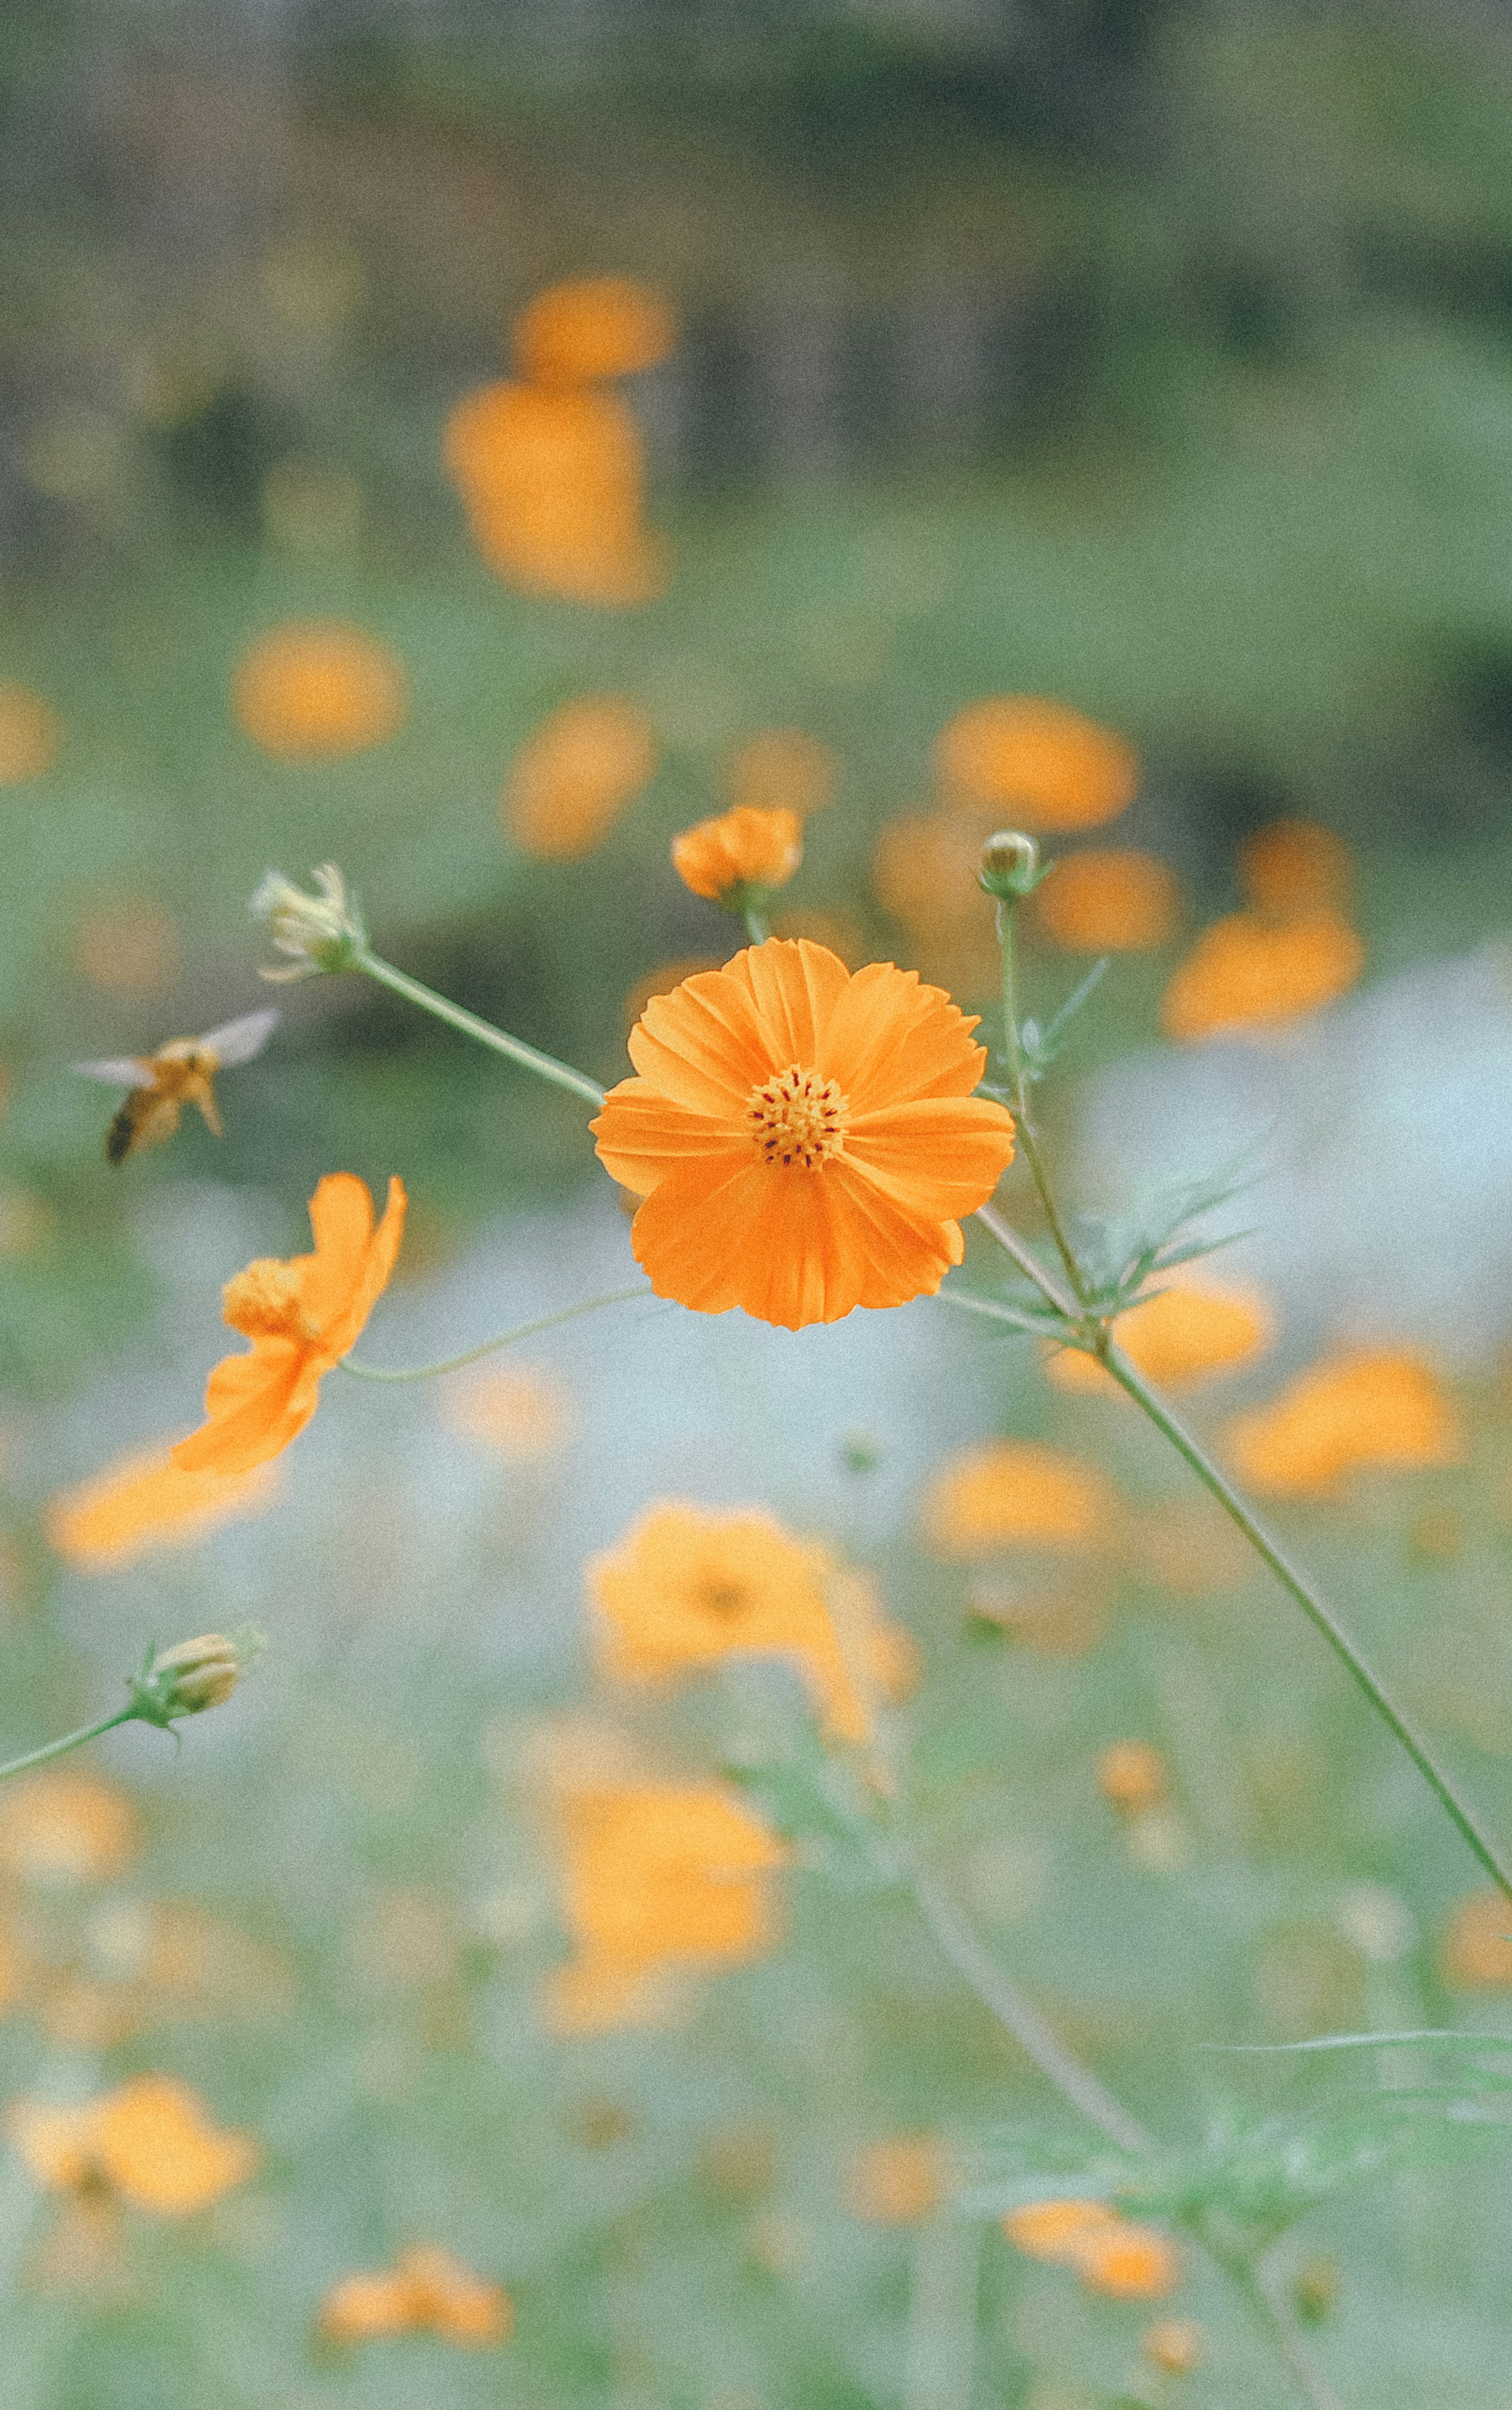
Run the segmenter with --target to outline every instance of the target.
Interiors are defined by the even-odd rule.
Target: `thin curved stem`
[[[1031,1117],[1030,1082],[1020,1038],[1017,1001],[1015,930],[1017,896],[1003,897],[998,905],[998,931],[1001,950],[1005,1050],[1015,1098],[1020,1149],[1029,1166],[1045,1219],[1079,1307],[1085,1308],[1087,1299],[1084,1275],[1060,1218],[1040,1153]]]
[[[351,966],[359,969],[397,994],[552,1083],[600,1108],[605,1100],[604,1090],[584,1074],[516,1038],[437,993],[363,948],[355,950]]]
[[[1381,1719],[1407,1752],[1482,1866],[1506,1896],[1512,1900],[1512,1876],[1418,1734],[1392,1702],[1381,1683],[1326,1604],[1298,1570],[1186,1427],[1144,1380],[1108,1333],[1099,1356],[1112,1376],[1173,1445],[1338,1657]]]
[[[1052,1306],[1069,1324],[1079,1320],[1078,1307],[1041,1268],[1026,1244],[991,1203],[977,1208],[976,1217]]]
[[[646,1282],[579,1302],[508,1329],[457,1355],[418,1368],[391,1370],[371,1367],[349,1357],[341,1359],[338,1368],[366,1381],[397,1384],[425,1380],[457,1371],[501,1348],[554,1328],[598,1309],[652,1295]]]
[[[1216,2251],[1210,2243],[1207,2247],[1245,2298],[1254,2316],[1285,2366],[1299,2398],[1309,2405],[1309,2410],[1341,2410],[1339,2398],[1317,2368],[1294,2327],[1252,2263],[1244,2258]]]
[[[764,914],[753,907],[747,905],[742,915],[751,945],[758,946],[767,942],[770,935],[770,925]]]
[[[138,1719],[139,1708],[134,1702],[94,1724],[81,1728],[21,1757],[0,1764],[0,1781],[44,1764],[96,1738],[126,1722]]]

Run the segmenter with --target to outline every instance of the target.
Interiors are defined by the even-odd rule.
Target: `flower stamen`
[[[850,1102],[832,1079],[823,1080],[816,1069],[795,1065],[752,1088],[746,1111],[754,1141],[766,1164],[816,1170],[828,1159],[843,1152]]]

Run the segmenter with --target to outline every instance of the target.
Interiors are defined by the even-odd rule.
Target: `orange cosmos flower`
[[[801,730],[785,728],[758,732],[739,745],[727,766],[727,786],[732,806],[770,811],[789,810],[805,820],[832,802],[840,778],[840,762],[830,748]]]
[[[1168,983],[1160,1010],[1166,1034],[1179,1040],[1196,1040],[1223,1031],[1279,1026],[1319,1009],[1355,983],[1364,965],[1364,948],[1354,929],[1334,911],[1318,910],[1277,924],[1250,912],[1229,915],[1208,925]]]
[[[1141,2338],[1141,2349],[1151,2366],[1160,2374],[1184,2375],[1195,2373],[1204,2358],[1205,2340],[1202,2327],[1194,2319],[1168,2318],[1153,2322]]]
[[[803,859],[801,823],[796,812],[739,806],[726,814],[702,820],[673,838],[671,849],[672,864],[686,886],[695,893],[719,903],[745,889],[770,889],[786,884]]]
[[[1115,1323],[1115,1337],[1138,1372],[1158,1385],[1180,1387],[1230,1370],[1249,1359],[1270,1343],[1274,1327],[1268,1304],[1252,1289],[1203,1285],[1171,1287],[1129,1308]],[[1078,1350],[1059,1348],[1046,1357],[1046,1374],[1058,1387],[1078,1394],[1121,1395],[1116,1383],[1096,1358]]]
[[[464,395],[447,423],[442,452],[446,468],[461,493],[474,542],[490,570],[517,588],[605,607],[625,607],[651,601],[666,581],[665,546],[643,524],[644,444],[634,416],[617,394],[498,382]]]
[[[62,743],[62,723],[57,712],[43,697],[22,685],[0,678],[0,785],[21,783],[41,776],[52,765]]]
[[[1102,1752],[1097,1764],[1097,1784],[1103,1796],[1119,1811],[1138,1815],[1163,1805],[1168,1792],[1168,1775],[1164,1758],[1152,1745],[1139,1738],[1113,1743]]]
[[[1489,1891],[1468,1896],[1455,1908],[1441,1937],[1438,1953],[1440,1978],[1447,1988],[1454,1990],[1512,1989],[1512,1907],[1499,1892]]]
[[[964,1253],[958,1218],[986,1201],[1013,1154],[1014,1122],[1001,1105],[972,1096],[986,1056],[970,1038],[974,1025],[941,993],[891,965],[874,964],[853,975],[828,950],[804,940],[770,940],[649,1004],[628,1041],[638,1074],[612,1090],[595,1127],[599,1156],[613,1178],[644,1199],[634,1220],[631,1243],[656,1293],[710,1314],[739,1305],[756,1317],[793,1328],[932,1293]]]
[[[353,1347],[393,1270],[403,1229],[407,1196],[399,1179],[391,1178],[385,1212],[376,1227],[369,1191],[353,1174],[323,1177],[310,1206],[316,1252],[287,1260],[257,1259],[224,1286],[223,1320],[253,1342],[251,1354],[224,1358],[210,1373],[206,1394],[207,1424],[172,1450],[172,1463],[183,1473],[241,1474],[279,1454],[298,1435],[314,1415],[321,1381]]]
[[[137,1853],[141,1835],[136,1809],[122,1793],[95,1775],[58,1770],[7,1789],[0,1806],[0,1868],[29,1885],[42,1888],[106,1882],[122,1873]]]
[[[846,2193],[851,2214],[863,2222],[888,2225],[914,2224],[928,2218],[941,2207],[948,2193],[948,2171],[944,2151],[938,2136],[924,2133],[898,2136],[875,2142],[857,2154],[847,2171]]]
[[[1111,1486],[1096,1468],[1043,1443],[1000,1440],[963,1452],[947,1462],[929,1486],[923,1508],[928,1543],[936,1555],[953,1561],[988,1556],[1011,1546],[1073,1551],[1095,1547],[1105,1540],[1117,1518],[1116,1500]]]
[[[117,1571],[165,1546],[191,1546],[224,1522],[261,1511],[274,1496],[278,1477],[261,1465],[249,1474],[227,1476],[212,1472],[186,1473],[176,1468],[166,1446],[124,1456],[91,1480],[53,1495],[46,1509],[45,1527],[50,1545],[76,1570],[90,1573]]]
[[[319,2330],[326,2341],[344,2345],[410,2332],[432,2332],[443,2341],[482,2349],[505,2343],[513,2329],[513,2307],[501,2287],[480,2276],[452,2253],[432,2244],[404,2250],[393,2270],[357,2272],[341,2280],[327,2292],[320,2313]]]
[[[1097,953],[1155,950],[1166,943],[1174,933],[1180,915],[1182,892],[1174,870],[1153,855],[1134,850],[1103,849],[1077,852],[1058,859],[1052,875],[1033,893],[1033,908],[1040,923],[1053,940],[1066,950]]]
[[[1003,695],[982,699],[958,712],[937,737],[934,753],[936,772],[947,794],[971,807],[988,807],[1036,833],[1095,826],[1117,815],[1133,800],[1141,773],[1137,753],[1126,740],[1067,705],[1042,697]]]
[[[595,382],[641,372],[664,359],[676,341],[676,323],[670,305],[656,289],[626,277],[601,277],[564,281],[537,294],[516,320],[513,335],[514,356],[524,375],[540,385],[566,385]]]
[[[8,2139],[38,2181],[50,2189],[75,2190],[100,2182],[134,2203],[164,2216],[184,2215],[209,2205],[252,2174],[261,2154],[252,2135],[216,2127],[200,2096],[190,2086],[168,2077],[143,2075],[74,2108],[60,2108],[23,2099],[11,2103],[6,2121]]]
[[[74,965],[84,978],[106,992],[126,997],[147,996],[167,984],[178,968],[180,949],[178,929],[172,917],[162,906],[144,898],[102,906],[86,913],[74,929],[70,949]]]
[[[874,1596],[857,1575],[842,1569],[827,1546],[795,1540],[761,1509],[722,1514],[677,1502],[648,1508],[615,1549],[589,1561],[589,1592],[605,1623],[604,1661],[614,1675],[657,1678],[733,1655],[786,1655],[798,1661],[834,1735],[853,1742],[867,1737],[867,1717],[852,1683],[831,1616],[831,1602],[856,1623],[869,1671],[880,1678],[886,1670],[888,1627],[879,1625]]]
[[[1261,827],[1240,847],[1238,861],[1240,885],[1252,910],[1276,920],[1289,920],[1320,911],[1341,911],[1347,903],[1354,878],[1354,855],[1345,840],[1324,826],[1297,819],[1282,819]]]
[[[535,1464],[545,1460],[564,1445],[572,1421],[570,1396],[555,1375],[537,1368],[486,1371],[448,1386],[440,1410],[449,1427],[496,1452],[508,1461]]]
[[[626,807],[652,778],[658,763],[655,729],[643,709],[629,698],[607,695],[581,698],[558,707],[533,730],[512,762],[501,804],[505,831],[524,851],[539,859],[560,860],[582,856],[601,842]]]
[[[1091,2288],[1120,2298],[1158,2298],[1173,2290],[1180,2276],[1180,2260],[1172,2243],[1153,2229],[1138,2226],[1102,2201],[1068,2199],[1035,2203],[1008,2214],[1001,2222],[1007,2238],[1027,2256],[1073,2268]]]
[[[361,629],[338,622],[290,622],[269,631],[248,648],[234,671],[231,705],[238,724],[254,743],[280,761],[300,761],[342,756],[385,743],[399,730],[409,705],[405,668],[391,648]]]
[[[1351,1470],[1366,1466],[1406,1468],[1443,1465],[1456,1460],[1462,1451],[1462,1431],[1455,1407],[1430,1369],[1407,1352],[1361,1350],[1340,1354],[1300,1375],[1270,1404],[1232,1418],[1225,1436],[1231,1462],[1250,1486],[1274,1495],[1326,1494]]]

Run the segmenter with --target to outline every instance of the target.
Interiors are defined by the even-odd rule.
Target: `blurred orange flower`
[[[354,2272],[329,2288],[322,2306],[318,2327],[325,2341],[344,2345],[411,2332],[429,2332],[449,2343],[481,2349],[507,2342],[513,2326],[512,2304],[501,2287],[475,2273],[454,2255],[436,2245],[421,2245],[403,2251],[392,2271]]]
[[[1014,1545],[1058,1550],[1087,1550],[1105,1544],[1117,1524],[1117,1502],[1112,1486],[1097,1468],[1063,1451],[1038,1442],[998,1440],[969,1449],[948,1460],[931,1480],[923,1502],[927,1541],[934,1554],[951,1561],[984,1557]]]
[[[591,383],[641,372],[666,358],[676,342],[676,321],[670,302],[655,288],[625,276],[567,280],[538,292],[516,320],[513,332],[514,357],[523,375],[540,385]]]
[[[112,1573],[163,1547],[193,1545],[225,1522],[262,1511],[276,1495],[278,1476],[265,1465],[241,1474],[180,1471],[166,1446],[122,1456],[91,1480],[54,1494],[46,1508],[45,1530],[52,1548],[79,1572]]]
[[[42,696],[18,683],[0,678],[0,785],[22,783],[43,775],[53,764],[61,746],[63,727],[59,715]]]
[[[606,695],[581,698],[559,706],[532,731],[511,763],[501,804],[505,831],[524,851],[539,859],[560,860],[584,855],[602,841],[626,807],[654,777],[658,762],[654,726],[641,707],[627,697]]]
[[[1193,2374],[1201,2366],[1206,2349],[1202,2328],[1194,2319],[1168,2318],[1153,2322],[1141,2338],[1141,2348],[1147,2362],[1161,2374],[1181,2375]]]
[[[402,1182],[391,1177],[385,1212],[375,1227],[372,1202],[365,1183],[351,1173],[323,1177],[310,1205],[316,1251],[288,1260],[259,1258],[225,1285],[223,1319],[252,1342],[252,1353],[222,1359],[209,1375],[206,1395],[207,1423],[171,1451],[173,1464],[183,1473],[241,1474],[279,1454],[301,1432],[315,1413],[321,1381],[353,1347],[393,1271],[403,1229],[406,1196]]]
[[[168,2076],[142,2075],[76,2107],[57,2107],[23,2098],[11,2102],[5,2118],[8,2140],[37,2181],[51,2190],[76,2190],[101,2183],[139,2206],[165,2216],[186,2214],[209,2205],[253,2173],[261,2154],[251,2134],[216,2127],[199,2093]]]
[[[735,811],[796,812],[801,821],[833,802],[840,783],[840,762],[828,746],[799,728],[763,728],[734,748],[725,780]]]
[[[1142,1814],[1163,1804],[1169,1788],[1167,1769],[1162,1754],[1149,1743],[1138,1738],[1111,1743],[1101,1754],[1097,1764],[1097,1786],[1108,1802],[1122,1813]]]
[[[101,1883],[114,1879],[132,1862],[139,1845],[139,1822],[131,1802],[121,1791],[95,1775],[59,1769],[7,1788],[0,1797],[0,1868],[37,1887]]]
[[[1171,1286],[1128,1309],[1115,1323],[1116,1341],[1141,1374],[1159,1386],[1180,1387],[1231,1369],[1248,1360],[1271,1343],[1274,1324],[1267,1302],[1253,1289],[1204,1284]],[[1044,1360],[1048,1377],[1061,1389],[1079,1394],[1121,1395],[1111,1376],[1096,1358],[1077,1349],[1057,1348]]]
[[[85,914],[75,928],[71,950],[76,967],[91,982],[109,994],[132,997],[151,995],[168,982],[179,965],[179,935],[173,917],[158,904],[143,899],[103,906]]]
[[[519,588],[605,607],[626,607],[652,600],[666,581],[665,546],[643,524],[644,445],[634,416],[621,396],[596,390],[546,389],[520,383],[495,383],[463,395],[446,423],[443,462],[461,495],[474,542],[490,570]]]
[[[511,1462],[540,1462],[557,1451],[565,1442],[571,1423],[570,1401],[559,1378],[541,1368],[483,1371],[450,1386],[443,1394],[441,1413],[450,1428],[487,1446]]]
[[[756,1317],[793,1328],[932,1293],[964,1251],[958,1217],[986,1202],[1013,1153],[1014,1122],[999,1104],[972,1095],[986,1062],[967,1020],[943,993],[886,964],[851,974],[833,953],[806,940],[770,940],[648,1005],[628,1043],[638,1075],[612,1090],[594,1126],[600,1158],[614,1180],[644,1199],[633,1222],[632,1245],[656,1293],[710,1314],[738,1305]]]
[[[1230,1462],[1249,1486],[1277,1496],[1329,1492],[1351,1470],[1367,1466],[1410,1468],[1455,1462],[1462,1451],[1462,1431],[1457,1409],[1431,1370],[1408,1352],[1359,1350],[1338,1354],[1297,1376],[1271,1403],[1236,1416],[1229,1424],[1225,1438]]]
[[[1155,856],[1135,850],[1102,849],[1077,852],[1057,859],[1053,873],[1033,893],[1033,907],[1038,922],[1055,942],[1069,951],[1097,953],[1155,950],[1166,943],[1174,933],[1181,912],[1181,889],[1174,871]]]
[[[1512,1989],[1512,1906],[1499,1891],[1486,1891],[1462,1899],[1451,1912],[1439,1941],[1438,1960],[1441,1982],[1451,1990]]]
[[[1325,826],[1297,819],[1283,819],[1264,825],[1241,845],[1238,859],[1240,885],[1252,910],[1275,920],[1304,918],[1314,913],[1342,911],[1347,904],[1354,878],[1354,856],[1346,841]]]
[[[1136,793],[1141,771],[1136,751],[1126,740],[1069,706],[1040,696],[1001,695],[985,698],[958,711],[942,731],[933,748],[937,777],[947,796],[971,807],[986,806],[1037,833],[1100,825],[1124,810]]]
[[[1190,1042],[1220,1032],[1281,1025],[1318,1010],[1356,983],[1365,964],[1363,944],[1349,923],[1334,912],[1320,909],[1279,923],[1246,912],[1225,916],[1204,929],[1168,983],[1161,1005],[1161,1024],[1171,1038]]]
[[[694,893],[721,903],[733,892],[748,888],[768,889],[785,885],[800,864],[803,848],[801,823],[794,811],[740,807],[693,825],[671,840],[671,862],[681,878]]]
[[[1008,2214],[1001,2222],[1009,2241],[1028,2256],[1073,2268],[1089,2287],[1118,2298],[1147,2299],[1164,2297],[1180,2281],[1181,2266],[1175,2247],[1156,2230],[1132,2223],[1102,2201],[1068,2199],[1036,2203]]]
[[[822,1545],[796,1540],[762,1509],[720,1513],[678,1502],[664,1502],[647,1509],[614,1549],[589,1561],[588,1589],[604,1624],[603,1655],[608,1670],[622,1677],[664,1677],[733,1655],[785,1655],[799,1662],[833,1735],[854,1742],[866,1738],[868,1722],[832,1619],[831,1596],[842,1583],[842,1609],[857,1626],[857,1640],[867,1651],[868,1672],[875,1674],[879,1629],[874,1595]]]
[[[302,621],[278,625],[250,645],[232,674],[232,708],[238,723],[253,742],[276,759],[289,762],[338,757],[380,745],[396,735],[407,714],[408,693],[404,666],[389,646],[363,630],[339,622]]]
[[[564,1911],[576,1946],[574,1961],[557,1971],[548,1994],[548,2017],[559,2031],[600,2030],[637,2016],[641,1980],[660,1967],[734,1966],[770,1948],[775,1931],[766,1879],[787,1852],[733,1795],[714,1785],[638,1784],[574,1790],[561,1802]]]
[[[884,824],[873,853],[872,884],[880,904],[906,930],[914,951],[929,977],[956,993],[974,995],[995,992],[1001,980],[1001,966],[991,903],[980,888],[978,874],[983,842],[993,831],[993,816],[935,812],[901,815]]]
[[[855,2156],[847,2171],[845,2190],[850,2213],[863,2222],[888,2225],[914,2224],[928,2218],[941,2207],[948,2193],[948,2172],[944,2150],[937,2135],[922,2133],[901,2135],[871,2143]]]

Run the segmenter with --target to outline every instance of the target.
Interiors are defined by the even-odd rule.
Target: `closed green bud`
[[[179,1643],[167,1649],[151,1653],[143,1669],[128,1685],[138,1718],[165,1728],[178,1719],[219,1706],[230,1697],[241,1676],[261,1648],[260,1638],[248,1633],[232,1637],[211,1633]]]
[[[1041,877],[1039,850],[1033,838],[1018,830],[994,833],[984,845],[979,873],[980,884],[989,893],[1004,901],[1029,894]]]

